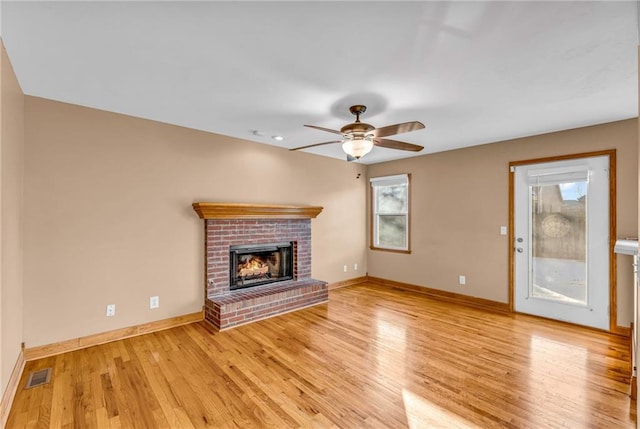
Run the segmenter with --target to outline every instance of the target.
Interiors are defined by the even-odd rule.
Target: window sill
[[[388,248],[384,248],[372,246],[370,246],[370,249],[373,250],[380,251],[384,251],[393,253],[410,254],[411,254],[411,250],[392,249]]]

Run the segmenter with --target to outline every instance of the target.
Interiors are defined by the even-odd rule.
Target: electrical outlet
[[[348,268],[348,266],[346,265],[344,265],[343,270],[345,272],[347,272]]]
[[[465,285],[466,283],[466,276],[462,275],[460,275],[459,278],[459,284],[461,285]]]
[[[154,309],[159,307],[159,296],[153,296],[151,297],[150,298],[149,305],[150,309]]]
[[[358,264],[356,263],[354,263],[354,271],[357,271],[358,269]]]
[[[116,305],[114,304],[110,304],[106,306],[106,316],[109,317],[115,316],[116,309]]]

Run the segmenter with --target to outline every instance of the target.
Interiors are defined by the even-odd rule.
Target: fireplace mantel
[[[227,203],[201,202],[196,202],[191,205],[201,219],[299,219],[316,218],[324,208],[317,206],[277,205],[255,204]]]

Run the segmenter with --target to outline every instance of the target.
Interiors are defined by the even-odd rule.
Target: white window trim
[[[410,212],[411,208],[410,181],[410,174],[401,174],[397,175],[370,178],[371,214],[371,232],[370,237],[371,243],[370,248],[374,250],[379,250],[403,253],[410,253]],[[405,247],[392,247],[380,246],[378,243],[378,221],[377,200],[375,190],[376,186],[394,185],[395,184],[406,184],[407,188],[407,197],[406,212],[390,213],[384,213],[384,215],[402,215],[406,216],[406,227]]]

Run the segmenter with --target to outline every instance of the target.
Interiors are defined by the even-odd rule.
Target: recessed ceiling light
[[[283,141],[284,139],[284,137],[279,135],[274,135],[273,137],[272,135],[272,139],[276,140],[277,141]]]

